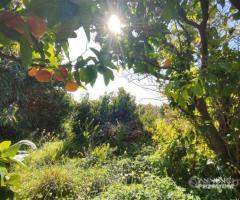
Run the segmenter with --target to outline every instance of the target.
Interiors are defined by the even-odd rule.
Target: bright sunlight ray
[[[108,23],[108,27],[111,32],[115,34],[120,34],[121,32],[121,22],[118,16],[117,15],[113,15],[109,18]]]

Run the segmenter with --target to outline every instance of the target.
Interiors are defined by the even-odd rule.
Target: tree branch
[[[201,39],[202,49],[201,47],[202,61],[202,69],[206,68],[207,66],[208,54],[208,50],[207,33],[207,23],[209,16],[209,0],[200,0],[202,13],[202,21],[199,27],[199,31]]]
[[[177,3],[177,8],[179,16],[181,17],[183,21],[189,25],[193,26],[195,28],[199,29],[200,25],[197,23],[187,18],[187,16],[185,11],[180,5],[178,1]]]
[[[231,153],[228,148],[228,146],[215,127],[212,122],[213,121],[208,112],[206,103],[205,102],[203,98],[199,98],[201,99],[196,99],[196,107],[200,114],[201,114],[201,118],[203,122],[207,122],[208,124],[208,129],[207,129],[205,134],[207,139],[208,139],[208,144],[211,149],[215,151],[218,155],[222,156],[225,160],[232,161],[236,160],[235,159],[233,155]]]

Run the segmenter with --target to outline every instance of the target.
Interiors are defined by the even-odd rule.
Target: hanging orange
[[[77,83],[73,81],[67,81],[66,85],[65,86],[65,90],[69,92],[73,92],[77,91],[78,87]]]
[[[38,71],[38,68],[37,67],[33,67],[28,71],[28,75],[31,77],[35,77]]]
[[[33,36],[37,37],[35,38],[40,38],[45,34],[46,30],[46,25],[43,19],[39,17],[35,16],[29,16],[27,20],[27,22],[29,29]]]
[[[36,73],[35,78],[40,82],[47,82],[45,83],[50,82],[52,76],[51,72],[47,71],[49,70],[42,69],[40,70]]]

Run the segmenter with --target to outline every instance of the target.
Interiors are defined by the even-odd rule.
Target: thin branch
[[[181,17],[183,21],[187,23],[189,25],[193,26],[195,28],[199,29],[200,25],[197,23],[187,18],[186,12],[185,11],[181,6],[178,1],[177,3],[177,7],[179,16]]]

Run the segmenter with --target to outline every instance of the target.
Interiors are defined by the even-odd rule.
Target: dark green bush
[[[75,133],[82,142],[84,144],[87,140],[90,145],[95,146],[100,145],[104,143],[110,143],[111,146],[117,146],[122,149],[128,148],[130,144],[138,141],[145,136],[137,111],[137,106],[136,106],[134,98],[130,95],[123,89],[119,89],[118,93],[116,95],[112,94],[105,95],[96,101],[90,101],[87,96],[79,103],[74,120],[73,129]]]
[[[56,132],[61,132],[63,122],[67,117],[71,111],[73,102],[69,96],[62,90],[58,89],[57,85],[47,84],[41,84],[34,79],[27,76],[25,69],[15,65],[6,67],[0,65],[0,92],[5,95],[0,95],[0,138],[5,139],[18,140],[27,138],[30,139],[39,139],[42,131],[56,135]]]

